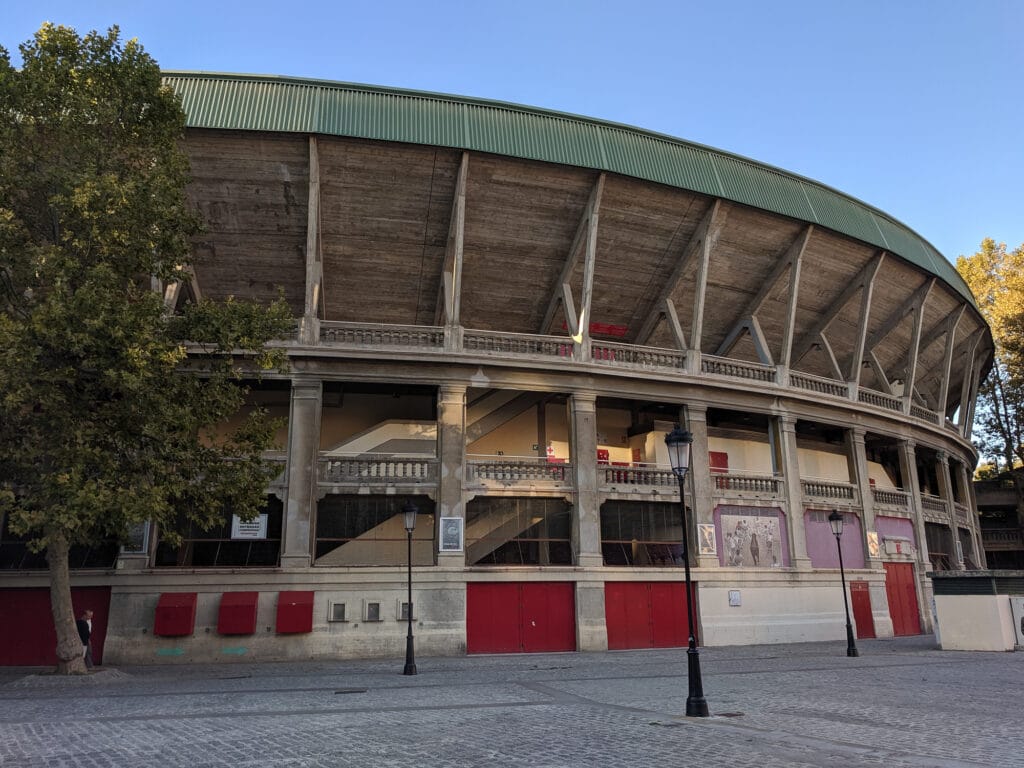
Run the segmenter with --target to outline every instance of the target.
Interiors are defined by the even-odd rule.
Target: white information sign
[[[264,513],[259,515],[251,521],[243,521],[236,515],[232,516],[231,539],[264,539],[267,537],[268,515]]]

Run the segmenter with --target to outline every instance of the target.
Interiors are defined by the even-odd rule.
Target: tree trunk
[[[71,595],[69,559],[69,543],[63,533],[55,532],[49,536],[49,544],[46,555],[49,566],[51,611],[57,639],[56,652],[58,662],[56,674],[87,674],[86,670],[82,642],[77,630]]]

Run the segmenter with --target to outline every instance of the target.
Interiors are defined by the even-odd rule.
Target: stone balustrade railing
[[[795,388],[802,389],[818,393],[844,398],[848,397],[849,388],[846,382],[839,381],[800,372],[790,371],[789,376],[790,385]]]
[[[801,485],[804,496],[823,499],[847,501],[852,502],[856,497],[854,484],[814,479],[801,479]]]
[[[777,495],[781,493],[783,478],[771,475],[751,474],[731,472],[722,473],[714,472],[711,477],[713,486],[716,492],[741,492]]]
[[[937,422],[938,418],[938,414],[936,412],[915,404],[911,404],[910,411],[911,415],[916,418],[931,422]]]
[[[926,511],[938,514],[944,516],[948,513],[947,505],[945,499],[931,494],[921,493],[921,499],[922,509]]]
[[[483,457],[467,456],[465,467],[467,484],[472,485],[489,481],[509,485],[531,485],[542,484],[567,485],[573,483],[572,474],[573,465],[569,462],[554,462],[542,457],[491,456]]]
[[[970,520],[969,509],[966,505],[954,501],[954,509],[957,518],[966,522]]]
[[[686,355],[684,351],[638,345],[601,341],[593,341],[591,347],[591,357],[594,362],[605,364],[657,369],[685,370],[686,364]]]
[[[574,344],[570,338],[555,336],[471,330],[463,331],[462,344],[462,351],[487,354],[540,356],[574,359]]]
[[[901,398],[873,390],[861,388],[858,393],[858,401],[862,403],[893,411],[902,412],[903,408],[903,402]]]
[[[320,325],[319,335],[321,343],[364,348],[369,347],[400,347],[441,349],[444,345],[444,329],[440,327],[382,324],[369,324],[322,321]]]
[[[1024,548],[1024,533],[1020,528],[1000,529],[983,529],[981,531],[983,545],[986,550],[1009,550]]]
[[[319,482],[327,484],[390,484],[437,483],[437,462],[436,458],[418,457],[400,457],[396,456],[378,457],[361,455],[359,456],[322,456],[319,461],[318,470]]]
[[[669,487],[674,488],[678,487],[678,480],[670,468],[651,464],[634,464],[627,466],[617,466],[613,464],[598,464],[598,482],[603,487],[638,486]]]
[[[774,383],[776,378],[776,371],[774,367],[760,364],[706,355],[701,356],[701,369],[703,373],[726,376],[769,383]]]
[[[899,490],[872,488],[872,495],[875,504],[905,509],[909,509],[910,503],[910,495],[907,491]]]

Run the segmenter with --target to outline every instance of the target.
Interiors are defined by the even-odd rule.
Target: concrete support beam
[[[779,457],[784,478],[787,498],[787,519],[790,541],[791,565],[798,570],[811,570],[811,565],[807,550],[804,516],[804,507],[796,433],[796,418],[788,415],[776,417],[776,427],[780,443]]]
[[[296,376],[292,383],[288,432],[287,485],[281,564],[282,569],[306,568],[312,564],[313,524],[317,502],[317,481],[322,403],[322,382],[318,379],[312,380]]]
[[[305,253],[305,290],[304,311],[299,330],[300,341],[306,344],[316,344],[319,340],[319,323],[322,305],[323,277],[322,259],[320,247],[320,178],[317,137],[309,136],[309,179],[307,219],[307,233]]]
[[[446,384],[439,387],[437,403],[437,453],[439,461],[436,525],[440,525],[440,517],[452,517],[465,518],[463,487],[465,467],[466,396],[467,386],[459,384]],[[439,566],[460,567],[465,566],[465,552],[438,552],[437,561]],[[440,543],[440,532],[438,528],[435,540]]]
[[[873,562],[867,544],[866,532],[876,530],[874,503],[874,499],[870,483],[865,441],[865,429],[855,427],[846,431],[847,453],[850,469],[850,475],[852,482],[856,485],[861,502],[862,511],[863,533],[864,538],[862,542],[865,558],[868,567],[877,568],[881,567],[880,562],[876,558]]]
[[[718,556],[699,555],[699,538],[697,534],[697,524],[714,524],[714,493],[712,477],[710,472],[707,410],[705,406],[689,405],[684,408],[684,423],[693,436],[693,442],[691,446],[691,470],[689,474],[688,491],[690,495],[688,501],[693,513],[690,517],[694,528],[690,533],[693,555],[691,564],[701,567],[718,567],[720,563]]]
[[[600,522],[598,494],[596,405],[596,394],[592,392],[575,392],[570,399],[571,451],[575,489],[572,539],[577,565],[581,567],[597,567],[603,564],[600,536]]]

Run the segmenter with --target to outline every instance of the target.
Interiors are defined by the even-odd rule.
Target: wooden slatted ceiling
[[[221,300],[229,295],[266,302],[276,299],[281,286],[293,312],[300,316],[303,310],[305,269],[304,255],[308,196],[308,154],[306,137],[211,131],[191,131],[186,146],[192,167],[192,180],[187,193],[206,223],[206,231],[196,238],[197,277],[204,296]]]
[[[467,328],[535,333],[547,307],[548,290],[563,268],[579,220],[597,175],[593,172],[532,162],[474,154],[470,159],[466,199],[465,252],[462,279],[462,321]]]
[[[708,204],[706,198],[664,186],[647,184],[625,177],[607,177],[601,203],[592,315],[590,321],[626,328],[626,339],[635,335],[697,226]]]
[[[432,323],[448,230],[452,198],[458,165],[458,152],[413,145],[400,145],[354,140],[321,138],[319,148],[321,176],[321,222],[325,318],[329,320],[427,325]]]

